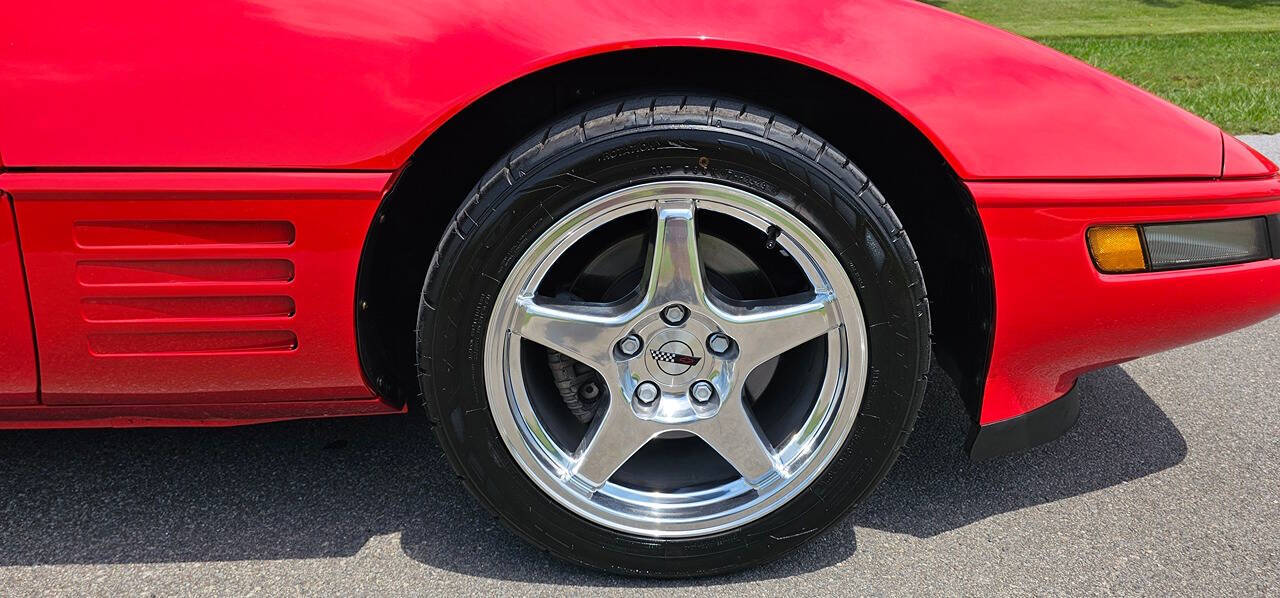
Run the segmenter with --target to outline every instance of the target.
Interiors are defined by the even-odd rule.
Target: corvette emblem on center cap
[[[701,357],[694,356],[691,348],[682,341],[672,340],[655,349],[650,350],[650,356],[657,362],[660,369],[667,374],[675,376],[683,374],[701,361]]]

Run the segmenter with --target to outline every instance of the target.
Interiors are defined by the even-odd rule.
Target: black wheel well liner
[[[953,380],[975,422],[989,364],[994,331],[995,297],[989,251],[973,198],[938,151],[921,132],[898,113],[867,92],[833,76],[793,62],[743,52],[679,47],[626,50],[582,58],[543,69],[499,87],[462,110],[427,138],[412,157],[378,211],[366,238],[357,281],[357,339],[361,363],[368,380],[383,397],[419,408],[414,335],[420,291],[439,240],[454,213],[481,175],[530,132],[569,110],[612,96],[661,90],[676,90],[735,97],[789,115],[845,153],[867,174],[892,205],[912,240],[923,270],[931,304],[935,353]]]

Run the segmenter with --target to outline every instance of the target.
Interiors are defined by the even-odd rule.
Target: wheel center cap
[[[648,348],[645,355],[645,363],[651,377],[658,385],[683,390],[686,385],[700,376],[708,362],[706,352],[698,338],[688,330],[667,328],[659,331],[649,337],[645,344]]]

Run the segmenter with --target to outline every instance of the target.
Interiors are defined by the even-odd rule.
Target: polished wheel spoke
[[[696,428],[696,433],[738,471],[749,485],[756,486],[780,474],[774,450],[744,402],[739,399],[729,401],[723,405],[715,417]]]
[[[570,473],[586,483],[592,491],[600,488],[628,459],[661,430],[660,426],[635,417],[627,403],[621,399],[612,401],[607,411],[596,418],[586,432],[573,458],[573,467]]]
[[[612,344],[622,335],[621,331],[630,317],[626,308],[579,303],[549,303],[533,297],[523,297],[518,302],[518,309],[511,327],[511,333],[569,356],[603,373],[612,359]]]
[[[741,352],[736,364],[740,372],[748,373],[757,366],[810,340],[822,336],[839,327],[840,323],[838,315],[835,311],[833,294],[828,290],[812,294],[783,298],[742,307],[722,307],[724,324],[727,333],[736,340]]]
[[[654,249],[649,266],[649,276],[647,298],[650,305],[657,306],[676,302],[694,305],[701,304],[705,296],[705,285],[702,265],[698,252],[694,213],[694,203],[689,200],[662,200],[657,205],[658,223],[654,243]]]

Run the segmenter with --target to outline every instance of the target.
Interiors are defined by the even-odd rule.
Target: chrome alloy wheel
[[[485,338],[484,370],[489,406],[505,445],[527,475],[562,506],[595,523],[617,531],[652,537],[691,537],[734,528],[772,512],[814,482],[844,444],[856,418],[867,376],[867,338],[861,307],[848,275],[831,249],[804,223],[761,196],[727,186],[697,181],[666,181],[628,187],[588,202],[547,230],[518,260],[498,295]],[[656,224],[639,288],[616,301],[590,302],[538,294],[544,279],[580,240],[602,227],[639,212],[651,214]],[[695,214],[716,213],[763,234],[792,260],[808,281],[809,291],[765,300],[735,301],[717,291],[704,268]],[[568,356],[598,372],[607,390],[592,420],[575,443],[560,442],[536,401],[528,341]],[[817,343],[822,364],[810,364],[816,379],[804,386],[815,389],[811,400],[793,402],[804,410],[784,434],[767,435],[748,398],[747,377],[796,347]],[[615,474],[648,443],[697,436],[733,469],[729,479],[690,480],[657,488]]]

